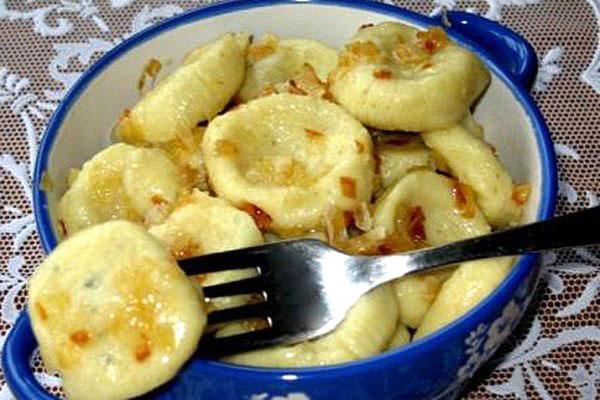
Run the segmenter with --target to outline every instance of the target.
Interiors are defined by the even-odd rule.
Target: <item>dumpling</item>
[[[276,93],[283,93],[308,94],[320,97],[324,95],[326,91],[325,83],[329,72],[336,66],[338,58],[337,51],[317,41],[306,39],[280,39],[276,36],[268,34],[259,41],[250,46],[248,52],[248,63],[245,80],[238,94],[239,99],[243,102],[265,95]]]
[[[245,74],[245,57],[249,36],[245,33],[224,35],[212,42],[204,45],[189,53],[181,66],[149,92],[130,110],[126,110],[118,122],[114,135],[124,142],[136,145],[158,147],[165,151],[179,166],[186,169],[189,175],[194,178],[194,184],[205,190],[209,190],[201,155],[201,147],[203,128],[197,127],[198,123],[212,119],[230,101],[241,85]]]
[[[403,346],[407,344],[411,341],[411,335],[409,331],[406,326],[399,320],[396,330],[392,336],[386,347],[386,350],[392,350]]]
[[[60,371],[68,398],[74,399],[116,399],[136,397],[171,379],[194,352],[206,323],[206,315],[202,307],[202,300],[168,251],[139,225],[125,221],[111,221],[87,229],[62,242],[38,269],[29,282],[28,310],[44,363],[48,369]]]
[[[463,119],[472,103],[482,92],[490,81],[490,74],[475,55],[450,41],[443,30],[437,27],[424,31],[396,22],[385,22],[374,26],[362,28],[352,39],[340,57],[339,63],[329,76],[328,87],[335,100],[366,125],[385,130],[420,131],[448,128]]]
[[[117,135],[126,142],[136,144],[145,143],[156,144],[174,141],[179,139],[184,140],[192,128],[200,122],[212,119],[229,101],[242,84],[245,72],[245,56],[249,36],[245,34],[227,34],[189,53],[181,66],[142,98],[134,108],[123,115],[117,127]]]
[[[312,97],[287,94],[278,94],[256,99],[214,119],[207,128],[203,142],[203,153],[210,181],[217,195],[228,200],[237,207],[246,210],[255,217],[260,228],[286,236],[302,233],[314,229],[322,231],[322,219],[326,207],[333,206],[351,211],[361,203],[369,201],[373,190],[374,168],[371,138],[363,126],[340,107],[328,101]]]
[[[434,157],[429,150],[420,139],[409,140],[405,143],[396,143],[392,141],[385,141],[376,144],[375,149],[378,158],[380,162],[379,166],[381,178],[382,187],[386,189],[392,186],[408,173],[412,170],[419,168],[427,168],[434,169],[435,165]]]
[[[137,222],[149,223],[159,221],[168,215],[178,197],[190,191],[190,184],[185,173],[163,152],[157,149],[139,148],[125,144],[115,144],[97,154],[83,165],[82,169],[76,175],[67,191],[59,201],[57,212],[57,225],[62,237],[70,235],[86,227],[113,219],[125,219]]]
[[[423,318],[421,323],[413,338],[418,339],[438,330],[461,316],[478,304],[494,290],[502,281],[510,270],[514,260],[513,256],[467,262],[460,265],[452,275],[442,286],[435,300]]]
[[[346,319],[332,332],[322,337],[309,341],[287,346],[276,346],[225,357],[225,361],[237,364],[268,367],[303,367],[331,365],[360,359],[378,354],[386,348],[397,328],[397,307],[393,291],[388,285],[384,285],[364,295],[354,306],[350,311]]]
[[[425,169],[420,169],[409,173],[378,200],[374,213],[373,221],[374,227],[382,227],[386,229],[388,236],[396,237],[413,242],[415,247],[435,246],[488,233],[490,228],[481,212],[477,207],[472,198],[470,202],[462,202],[469,199],[468,188],[449,178]],[[449,268],[438,271],[411,275],[393,282],[397,297],[401,322],[412,328],[417,328],[435,298],[442,284],[453,273]]]
[[[517,223],[521,219],[522,209],[521,205],[513,199],[514,188],[512,179],[495,154],[493,149],[481,138],[473,134],[474,128],[468,129],[469,118],[462,124],[458,124],[448,129],[421,133],[426,145],[438,153],[448,165],[453,175],[473,189],[477,202],[490,224],[494,227],[503,227]]]
[[[195,190],[191,195],[183,199],[178,207],[162,224],[153,226],[149,229],[150,233],[166,246],[176,258],[181,259],[199,255],[260,245],[264,242],[261,233],[250,216],[245,212],[237,209],[223,199],[213,197]],[[202,286],[208,286],[251,277],[257,275],[255,270],[241,269],[206,274],[191,279],[198,279]],[[209,309],[220,309],[243,305],[252,300],[250,295],[244,296],[234,296],[212,299],[209,305]]]

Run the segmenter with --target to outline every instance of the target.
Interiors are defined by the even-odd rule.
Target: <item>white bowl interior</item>
[[[110,131],[123,109],[133,106],[140,98],[137,83],[146,61],[151,58],[159,59],[165,65],[158,78],[163,77],[175,68],[187,51],[228,31],[248,31],[257,36],[271,32],[283,37],[303,37],[316,39],[336,47],[341,47],[361,24],[397,19],[391,16],[369,11],[322,4],[280,4],[219,15],[178,26],[140,44],[113,61],[111,65],[100,72],[82,92],[65,117],[49,157],[47,173],[53,183],[54,190],[47,192],[50,211],[64,192],[70,167],[78,167],[110,143]],[[542,163],[531,121],[508,87],[498,78],[494,76],[491,85],[476,110],[475,117],[485,128],[485,138],[495,146],[502,161],[516,182],[529,182],[532,186],[532,194],[525,213],[525,221],[534,221],[539,209],[542,180]]]

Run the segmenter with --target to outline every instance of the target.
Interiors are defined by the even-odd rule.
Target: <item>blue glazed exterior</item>
[[[453,398],[465,382],[489,357],[519,320],[530,301],[539,277],[539,268],[534,255],[522,258],[502,284],[484,301],[461,318],[435,333],[395,351],[349,364],[329,367],[294,369],[249,368],[198,359],[191,360],[173,381],[150,394],[150,398],[169,399],[203,398],[224,400],[250,399],[252,395],[285,396],[292,393],[302,393],[312,400],[337,397],[348,399],[406,399]],[[478,54],[492,71],[512,92],[531,120],[543,166],[541,205],[538,215],[539,220],[549,218],[554,213],[556,192],[556,166],[553,148],[547,126],[528,93],[536,72],[537,60],[531,46],[515,33],[497,24],[467,13],[451,12],[448,17],[453,26],[447,30],[454,40]],[[67,113],[84,89],[100,72],[128,50],[170,29],[216,15],[257,7],[265,7],[285,3],[302,5],[302,0],[243,0],[223,3],[185,13],[139,33],[115,47],[84,73],[64,98],[49,124],[41,143],[34,175],[34,211],[37,225],[45,251],[50,252],[56,245],[45,194],[40,188],[41,177],[46,168],[54,140]],[[2,355],[2,364],[8,384],[19,399],[51,399],[36,382],[28,366],[28,357],[36,346],[27,315],[23,312],[7,338]],[[360,0],[313,0],[308,2],[373,11],[423,26],[441,25],[441,19],[431,18],[388,5]]]

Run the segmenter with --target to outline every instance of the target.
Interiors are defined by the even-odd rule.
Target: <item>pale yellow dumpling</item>
[[[412,27],[397,22],[385,22],[374,26],[361,28],[346,47],[335,70],[330,74],[328,87],[335,100],[366,125],[385,130],[420,131],[447,128],[464,118],[470,106],[489,83],[490,75],[482,63],[474,54],[450,41],[440,27],[421,32]]]
[[[373,189],[374,169],[371,138],[365,128],[336,104],[317,98],[284,94],[278,94],[253,100],[213,120],[206,131],[203,143],[203,152],[210,181],[217,195],[254,214],[261,228],[283,235],[297,234],[313,229],[322,230],[323,216],[326,207],[332,206],[353,211],[360,203],[369,201]]]
[[[49,370],[59,371],[68,397],[72,399],[121,399],[135,397],[149,391],[174,377],[180,368],[195,351],[206,321],[201,298],[166,248],[140,226],[126,221],[110,221],[78,233],[61,243],[48,257],[29,281],[28,310],[44,363]]]
[[[190,190],[190,184],[184,171],[179,167],[162,151],[158,149],[138,148],[124,144],[115,144],[97,154],[83,165],[81,169],[74,177],[70,186],[59,202],[57,210],[57,225],[62,237],[66,237],[86,227],[113,219],[125,219],[142,223],[151,223],[162,220],[169,213],[178,197]]]
[[[376,151],[380,161],[380,167],[381,181],[383,188],[388,188],[392,186],[409,172],[418,168],[435,168],[434,159],[429,149],[420,141],[415,140],[404,144],[384,143],[376,145]]]
[[[396,331],[397,325],[397,306],[393,291],[388,285],[384,285],[364,295],[354,306],[350,311],[346,319],[332,332],[322,337],[310,341],[288,346],[277,346],[229,356],[223,360],[237,364],[270,367],[297,367],[320,366],[335,364],[352,361],[375,355],[383,351],[391,340]]]
[[[477,202],[490,224],[494,227],[503,227],[517,223],[521,219],[522,207],[513,200],[513,183],[512,179],[495,154],[493,148],[481,138],[473,134],[474,129],[468,127],[473,124],[467,120],[448,129],[428,132],[424,132],[422,136],[427,146],[436,151],[445,161],[453,174],[462,182],[470,186],[475,193]]]
[[[374,214],[374,226],[386,228],[388,235],[405,236],[414,241],[416,246],[435,246],[488,233],[490,228],[481,212],[475,204],[462,204],[457,201],[457,191],[463,190],[455,181],[432,171],[421,169],[409,173],[378,200]],[[399,304],[400,320],[410,328],[417,328],[438,293],[442,284],[452,273],[451,268],[438,271],[408,276],[393,283]]]
[[[463,315],[478,304],[494,290],[499,285],[509,272],[514,260],[513,256],[500,258],[467,262],[460,265],[448,280],[442,286],[435,300],[423,318],[414,338],[418,339],[436,331]]]
[[[245,80],[238,94],[240,101],[245,102],[261,96],[277,93],[287,93],[308,94],[320,97],[325,94],[327,77],[330,71],[336,66],[338,58],[337,51],[317,41],[297,38],[287,39],[280,39],[274,35],[265,35],[261,40],[251,45],[248,51],[248,63]]]
[[[195,190],[190,196],[182,199],[181,204],[162,224],[151,227],[148,231],[166,246],[176,258],[181,259],[199,255],[259,245],[263,243],[263,238],[253,219],[245,212],[237,209],[223,199],[216,198]],[[202,286],[209,286],[247,278],[255,275],[256,271],[243,269],[212,273],[192,278],[198,279]],[[250,300],[250,296],[232,296],[213,299],[209,305],[209,309],[221,309],[245,304]]]
[[[135,144],[147,143],[154,144],[178,141],[187,142],[191,131],[199,122],[211,119],[229,102],[242,83],[245,72],[245,54],[248,43],[249,35],[243,34],[226,34],[211,42],[189,53],[180,67],[149,92],[129,111],[122,116],[117,127],[117,135],[121,140]]]

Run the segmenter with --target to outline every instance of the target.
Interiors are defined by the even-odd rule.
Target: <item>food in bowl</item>
[[[250,45],[246,34],[228,34],[189,53],[181,67],[145,95],[137,105],[121,114],[114,134],[126,144],[114,144],[84,165],[59,203],[56,220],[66,244],[76,238],[91,235],[93,225],[104,226],[114,219],[129,219],[146,228],[175,259],[258,244],[266,240],[309,236],[318,237],[351,254],[387,254],[447,243],[518,223],[529,192],[526,185],[515,185],[482,136],[483,128],[476,123],[468,110],[489,83],[490,75],[476,56],[452,43],[439,27],[422,32],[395,22],[363,27],[332,63],[328,46],[301,39],[284,39],[268,36]],[[347,362],[381,353],[433,332],[473,307],[503,279],[513,262],[510,258],[467,263],[434,272],[410,276],[375,289],[358,302],[335,332],[309,342],[270,348],[229,356],[226,362],[276,367],[326,365]],[[142,151],[170,162],[149,162],[143,169],[137,161],[98,162],[103,153],[116,148],[128,148],[123,153]],[[193,276],[191,285],[210,285],[253,275],[253,270]],[[265,321],[246,321],[214,328],[205,334],[225,335],[260,328]],[[222,308],[262,300],[255,295],[209,303],[207,309]],[[81,193],[79,203],[94,211],[95,218],[84,218],[68,204],[73,192]],[[140,190],[129,190],[126,169],[141,170],[134,181]],[[171,176],[177,190],[162,185],[170,179],[152,180],[153,176]],[[96,168],[113,178],[93,182]]]

